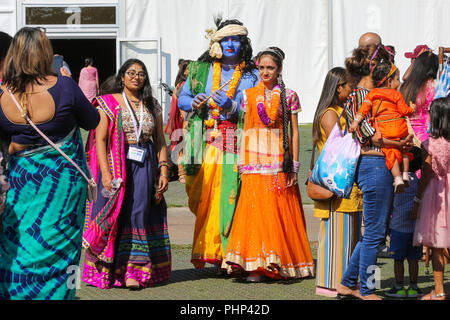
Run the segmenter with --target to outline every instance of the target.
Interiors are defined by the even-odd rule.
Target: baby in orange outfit
[[[405,117],[413,115],[417,107],[411,102],[409,107],[405,102],[401,94],[397,89],[400,85],[398,68],[393,64],[389,62],[382,62],[375,67],[373,71],[372,76],[375,88],[367,94],[364,101],[360,107],[354,121],[350,126],[350,130],[354,131],[362,120],[371,112],[372,116],[370,119],[371,123],[382,137],[392,140],[400,140],[408,135],[408,129]],[[409,161],[412,160],[412,154],[408,153],[402,153],[399,149],[393,148],[380,148],[386,157],[386,165],[391,172],[394,178],[394,193],[404,193],[405,187],[409,186]],[[400,168],[400,163],[403,167],[403,175]]]

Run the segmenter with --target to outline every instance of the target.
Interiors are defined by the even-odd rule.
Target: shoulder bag
[[[37,127],[32,121],[27,114],[23,112],[22,108],[19,104],[10,90],[8,90],[10,95],[20,112],[23,118],[25,118],[28,123],[57,151],[76,168],[87,182],[88,186],[87,198],[89,202],[95,202],[97,198],[97,194],[98,192],[96,183],[90,172],[89,167],[87,168],[89,173],[91,177],[89,178],[83,170],[58,147],[40,130]]]
[[[330,201],[335,195],[334,193],[310,181],[309,177],[310,178],[312,170],[314,166],[314,158],[316,146],[314,143],[313,147],[311,159],[310,164],[310,169],[308,174],[308,178],[305,184],[307,187],[307,193],[310,198],[315,201]]]

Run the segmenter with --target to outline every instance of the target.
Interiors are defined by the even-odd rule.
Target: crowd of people
[[[195,61],[181,59],[166,127],[163,122],[162,108],[153,95],[147,68],[141,60],[131,59],[123,63],[117,74],[100,84],[92,58],[86,58],[78,84],[63,69],[58,76],[52,67],[54,56],[50,41],[41,29],[24,27],[12,37],[0,34],[0,125],[2,164],[0,175],[2,208],[0,236],[0,299],[74,299],[76,286],[68,285],[68,268],[79,265],[84,247],[83,282],[101,289],[124,287],[135,290],[170,280],[172,260],[164,194],[169,186],[169,156],[175,157],[179,181],[185,185],[189,208],[196,217],[190,261],[196,269],[208,264],[217,265],[220,275],[243,277],[249,282],[260,282],[267,278],[284,280],[316,277],[316,294],[332,297],[378,300],[372,280],[380,247],[389,235],[391,256],[394,260],[395,286],[385,293],[390,297],[419,297],[426,300],[445,300],[443,275],[446,249],[450,247],[449,221],[450,217],[450,96],[438,78],[438,57],[425,45],[404,56],[411,58],[411,65],[400,82],[401,73],[395,65],[395,48],[382,43],[380,35],[365,32],[343,67],[335,67],[327,73],[313,119],[312,146],[321,154],[334,128],[347,129],[361,147],[352,190],[348,199],[334,195],[314,202],[314,216],[320,219],[316,264],[309,243],[298,179],[299,147],[298,114],[301,110],[301,96],[283,82],[285,51],[272,45],[254,55],[247,28],[238,20],[219,20],[215,28],[207,29],[210,47]],[[435,289],[423,295],[418,282],[418,262],[427,249],[431,249]],[[409,265],[409,287],[404,287],[404,259]],[[80,128],[89,131],[86,146],[82,144]],[[166,146],[165,133],[171,137],[170,147]]]

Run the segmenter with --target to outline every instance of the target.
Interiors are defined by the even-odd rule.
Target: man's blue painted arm
[[[189,80],[188,78],[183,86],[178,98],[178,107],[182,110],[189,112],[192,110],[192,102],[194,98],[191,93],[190,88]]]

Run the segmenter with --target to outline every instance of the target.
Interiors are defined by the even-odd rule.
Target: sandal
[[[178,180],[179,180],[180,183],[185,184],[185,175],[180,175]]]
[[[140,285],[138,281],[134,279],[130,278],[129,277],[126,281],[126,287],[131,290],[136,290],[140,289]]]
[[[435,292],[433,289],[431,292],[425,295],[418,299],[421,300],[446,300],[446,294],[444,293],[439,294],[435,294]]]

